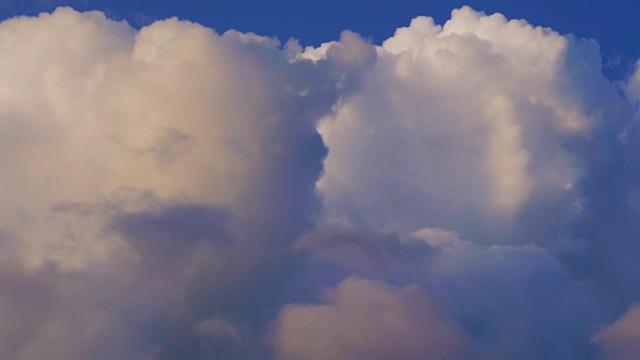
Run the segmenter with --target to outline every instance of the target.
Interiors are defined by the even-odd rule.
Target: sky
[[[345,29],[350,29],[378,43],[393,35],[396,28],[407,25],[408,20],[420,15],[432,16],[440,24],[449,18],[451,10],[466,5],[487,13],[500,12],[509,18],[524,19],[534,25],[552,28],[562,34],[572,33],[579,37],[592,38],[600,44],[605,60],[612,58],[630,60],[640,57],[640,45],[631,40],[637,28],[635,15],[639,7],[636,2],[629,0],[596,1],[588,2],[573,0],[554,1],[510,0],[497,1],[479,0],[449,0],[429,1],[407,0],[367,2],[360,0],[328,0],[321,2],[302,2],[290,0],[282,0],[267,2],[255,0],[236,0],[208,1],[202,0],[172,1],[134,0],[129,1],[83,0],[3,0],[0,4],[0,17],[4,18],[17,15],[36,14],[42,11],[50,11],[61,5],[72,6],[80,10],[100,10],[117,19],[126,19],[135,27],[146,25],[152,21],[175,16],[200,23],[221,32],[231,29],[277,37],[283,42],[292,37],[299,39],[303,45],[317,45],[335,38]],[[621,77],[619,68],[610,70],[612,76]]]
[[[384,359],[559,359],[630,360],[640,355],[640,109],[640,45],[633,40],[633,4],[609,2],[605,5],[525,3],[392,2],[384,5],[271,3],[121,2],[36,0],[0,2],[0,326],[0,351],[5,359],[271,359],[275,360]]]

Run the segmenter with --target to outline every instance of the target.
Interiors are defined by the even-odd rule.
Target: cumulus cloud
[[[467,354],[458,354],[460,358],[489,359],[501,358],[538,359],[542,357],[557,359],[587,357],[592,350],[589,343],[590,329],[596,327],[613,314],[605,303],[595,297],[592,285],[572,281],[572,276],[554,256],[544,249],[534,246],[481,245],[461,239],[456,233],[442,229],[425,228],[405,237],[331,229],[322,234],[315,235],[315,247],[307,247],[310,238],[303,238],[296,247],[303,248],[310,258],[304,281],[322,284],[344,274],[357,274],[389,283],[418,285],[429,297],[429,301],[465,328]],[[421,348],[418,358],[429,358],[431,352]]]
[[[315,128],[315,120],[329,112],[337,100],[357,87],[359,77],[375,56],[369,44],[350,32],[329,48],[326,58],[315,62],[294,56],[274,39],[231,31],[223,35],[198,25],[173,19],[157,22],[138,31],[123,22],[110,21],[100,12],[81,13],[62,7],[51,14],[7,20],[0,25],[2,91],[0,101],[2,149],[0,159],[4,171],[0,217],[4,247],[12,253],[4,263],[6,280],[2,320],[4,332],[3,353],[10,358],[201,358],[220,352],[229,356],[247,356],[260,348],[260,324],[269,322],[279,288],[293,263],[287,245],[309,228],[318,208],[314,187],[327,150]],[[250,346],[237,350],[238,339],[251,338]],[[31,294],[46,306],[19,300]]]
[[[7,359],[262,359],[395,358],[418,359],[575,359],[624,356],[633,350],[640,270],[638,232],[639,196],[637,108],[640,78],[636,73],[619,88],[602,76],[597,44],[496,14],[489,16],[466,7],[454,11],[445,25],[420,16],[377,47],[351,31],[316,48],[233,30],[222,34],[197,24],[170,18],[137,30],[97,12],[80,13],[66,7],[34,17],[20,17],[0,22],[0,198],[0,350]]]
[[[416,287],[395,288],[389,285],[355,277],[350,277],[341,282],[335,289],[327,290],[324,295],[325,302],[321,304],[300,304],[285,306],[279,316],[276,325],[274,341],[279,358],[284,359],[385,359],[391,358],[404,359],[453,359],[463,354],[466,341],[465,334],[459,326],[445,317]]]
[[[414,19],[409,27],[399,29],[377,49],[379,59],[367,76],[363,90],[344,104],[337,113],[324,119],[319,129],[330,150],[319,186],[325,202],[325,216],[332,222],[370,226],[385,231],[411,232],[426,226],[452,229],[473,240],[496,242],[536,242],[554,235],[539,233],[541,229],[526,228],[532,218],[551,217],[542,231],[554,229],[558,237],[565,235],[556,230],[579,216],[585,172],[585,150],[591,146],[591,134],[616,111],[615,103],[620,101],[600,73],[598,49],[587,41],[564,37],[548,29],[534,28],[523,21],[507,20],[500,14],[485,16],[468,8],[453,11],[451,19],[441,27],[425,16]],[[574,75],[572,53],[580,50],[580,74]],[[614,103],[600,108],[590,103],[593,96]],[[596,90],[583,90],[580,84],[586,77]],[[554,239],[559,248],[563,239]]]
[[[602,329],[593,337],[593,341],[601,345],[603,349],[600,355],[602,359],[618,359],[623,360],[628,359],[632,359],[640,353],[640,304],[633,304],[629,309],[622,317],[612,324]]]
[[[418,17],[377,48],[378,60],[364,79],[362,89],[322,120],[318,128],[329,149],[323,175],[317,184],[324,204],[321,228],[350,227],[368,229],[370,246],[355,248],[378,249],[380,240],[392,232],[393,243],[416,255],[407,238],[421,238],[434,248],[417,255],[424,263],[408,261],[401,271],[372,271],[376,250],[369,254],[368,268],[363,269],[362,253],[352,251],[361,241],[327,232],[332,241],[322,240],[309,247],[312,260],[331,263],[331,268],[397,281],[416,281],[466,325],[477,345],[476,358],[585,358],[594,353],[588,341],[592,330],[615,315],[611,305],[621,306],[639,295],[632,274],[638,274],[634,216],[628,209],[635,182],[634,132],[629,129],[633,105],[602,74],[597,44],[494,14],[489,16],[465,7],[453,12],[450,20],[440,27],[429,18]],[[327,265],[312,270],[309,279],[318,279]],[[627,94],[634,94],[631,80]]]

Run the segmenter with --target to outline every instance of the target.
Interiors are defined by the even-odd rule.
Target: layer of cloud
[[[488,16],[466,7],[455,11],[446,25],[436,25],[431,18],[418,17],[378,47],[348,30],[337,40],[313,48],[234,30],[223,34],[190,22],[167,19],[138,30],[96,12],[80,13],[66,7],[37,17],[20,17],[0,22],[0,218],[0,352],[8,359],[241,359],[427,358],[450,359],[580,359],[599,356],[623,358],[634,351],[636,305],[640,299],[638,243],[639,188],[637,111],[640,77],[636,74],[620,87],[602,77],[598,44],[495,15]]]

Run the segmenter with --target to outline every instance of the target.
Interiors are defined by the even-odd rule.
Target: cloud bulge
[[[18,17],[0,22],[0,153],[2,179],[0,213],[0,350],[9,359],[266,359],[398,358],[403,359],[581,359],[632,354],[636,304],[640,299],[637,229],[637,74],[621,85],[602,76],[598,44],[495,14],[490,16],[463,6],[442,26],[420,16],[378,46],[351,32],[315,48],[234,30],[221,34],[194,23],[168,18],[138,30],[98,12],[79,13],[67,7],[33,17]]]

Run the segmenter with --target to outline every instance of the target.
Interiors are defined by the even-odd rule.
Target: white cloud
[[[585,148],[589,147],[592,134],[604,121],[603,117],[617,102],[613,89],[601,75],[595,59],[600,57],[592,44],[561,36],[549,29],[535,28],[523,21],[507,20],[500,14],[488,16],[466,7],[452,12],[452,18],[443,26],[434,25],[432,18],[415,18],[409,27],[399,29],[377,49],[379,59],[367,76],[362,90],[321,123],[319,129],[329,149],[324,174],[318,184],[325,206],[325,218],[332,223],[365,225],[385,231],[411,232],[426,226],[454,229],[469,239],[491,241],[519,241],[526,233],[520,223],[530,222],[524,217],[539,217],[554,210],[557,226],[573,220],[580,214],[581,188],[585,178]],[[573,76],[572,53],[580,53],[581,75]],[[579,82],[587,77],[597,90],[583,90]],[[593,92],[600,95],[594,105],[587,100]]]
[[[573,282],[571,275],[553,255],[542,248],[530,245],[525,246],[483,245],[461,239],[456,233],[442,229],[424,228],[405,238],[360,230],[333,229],[304,238],[297,245],[310,257],[307,275],[302,281],[322,286],[326,281],[343,274],[356,274],[392,284],[418,284],[432,303],[438,304],[439,311],[463,325],[469,339],[466,355],[461,353],[459,359],[467,359],[471,353],[475,359],[517,358],[534,360],[543,357],[554,359],[571,359],[587,357],[591,331],[610,315],[603,302],[595,298],[593,286]],[[303,332],[301,321],[289,320],[299,326],[281,335],[284,342],[292,334],[316,339],[321,336]],[[303,319],[321,317],[315,311],[309,310],[305,318],[303,309],[317,309],[314,305],[300,305],[295,317]],[[323,309],[333,306],[347,313],[347,308],[332,300],[316,307]],[[341,318],[346,323],[360,323],[344,314]],[[332,324],[331,328],[344,328],[346,324]],[[304,348],[314,354],[308,346]]]
[[[0,109],[3,119],[0,135],[3,141],[0,165],[8,170],[3,176],[1,226],[22,236],[27,248],[24,261],[34,267],[52,259],[65,267],[80,267],[94,257],[108,256],[108,251],[97,238],[96,225],[53,217],[48,210],[58,203],[99,202],[125,187],[152,192],[163,199],[179,198],[229,209],[244,219],[272,207],[272,202],[289,197],[289,191],[295,191],[301,206],[313,206],[314,199],[308,184],[313,185],[325,150],[314,128],[315,119],[329,110],[336,98],[347,89],[336,89],[336,82],[345,87],[351,86],[344,77],[350,61],[368,57],[366,45],[351,51],[357,35],[346,35],[348,45],[336,44],[353,53],[332,50],[331,59],[316,65],[306,61],[289,62],[274,39],[231,32],[221,36],[201,26],[172,19],[155,23],[137,33],[126,24],[108,20],[100,13],[81,14],[63,7],[52,14],[44,14],[37,18],[17,18],[0,24],[2,37]],[[288,182],[293,186],[274,191],[277,182]],[[71,234],[80,239],[78,243],[68,246]],[[305,91],[312,93],[313,101],[299,95]],[[292,209],[282,208],[282,217],[290,216]],[[48,251],[52,247],[61,250],[54,253]]]
[[[602,75],[596,43],[465,8],[454,11],[451,20],[441,26],[422,16],[377,47],[350,31],[316,49],[236,30],[221,35],[197,24],[170,18],[139,30],[95,12],[79,13],[66,7],[37,17],[23,17],[0,22],[0,331],[0,352],[9,359],[266,358],[271,351],[262,341],[269,323],[274,324],[271,344],[282,359],[363,358],[480,358],[562,359],[587,357],[593,330],[612,320],[609,303],[619,307],[638,300],[637,190],[636,131],[631,121],[637,76],[628,81],[625,101]],[[633,311],[594,337],[604,352],[618,350],[615,340],[632,335]]]

